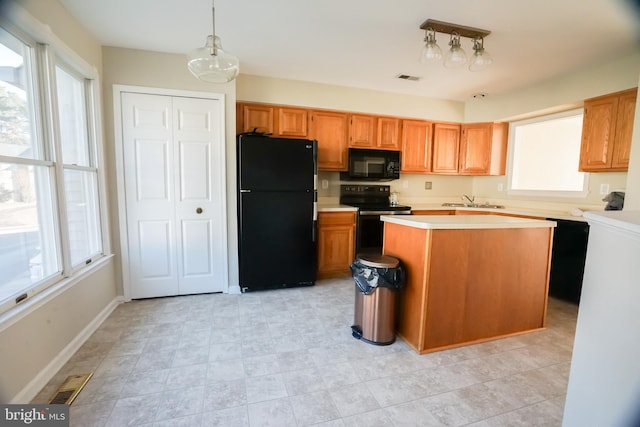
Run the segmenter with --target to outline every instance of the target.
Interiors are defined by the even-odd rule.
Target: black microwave
[[[348,148],[348,172],[341,173],[341,179],[352,180],[379,181],[386,181],[399,179],[400,169],[400,151]]]

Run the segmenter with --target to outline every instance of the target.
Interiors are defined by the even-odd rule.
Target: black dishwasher
[[[554,231],[549,286],[549,295],[578,304],[580,298],[586,255],[589,227],[588,222],[548,218],[548,220],[555,221],[557,225]]]

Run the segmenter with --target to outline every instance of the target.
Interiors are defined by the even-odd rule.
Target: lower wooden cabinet
[[[323,278],[345,276],[350,274],[349,266],[354,261],[355,253],[356,211],[350,211],[348,212],[320,212],[318,215],[318,279]]]

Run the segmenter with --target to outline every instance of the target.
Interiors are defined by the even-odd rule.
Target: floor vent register
[[[84,373],[86,374],[72,375],[67,377],[67,378],[57,390],[49,402],[51,404],[64,404],[71,405],[80,392],[84,387],[92,376],[92,373]]]

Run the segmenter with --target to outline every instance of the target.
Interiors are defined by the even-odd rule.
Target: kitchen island
[[[547,304],[549,270],[554,222],[492,215],[426,215],[422,216],[383,216],[384,228],[383,253],[400,259],[407,273],[406,287],[398,294],[397,333],[419,354],[537,330],[544,328]]]

